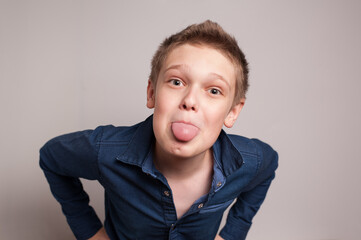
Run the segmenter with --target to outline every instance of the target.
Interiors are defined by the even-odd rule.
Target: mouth
[[[171,124],[171,127],[173,135],[177,140],[182,142],[186,142],[190,141],[196,137],[199,131],[199,128],[193,124],[180,121],[176,121]]]

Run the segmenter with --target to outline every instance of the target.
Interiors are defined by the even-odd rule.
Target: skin
[[[172,189],[178,217],[182,216],[187,209],[187,206],[191,204],[202,195],[208,192],[212,175],[213,155],[211,148],[218,137],[223,125],[229,128],[233,126],[246,100],[242,99],[234,104],[236,74],[234,66],[228,58],[217,50],[201,45],[194,45],[184,44],[172,50],[166,59],[160,71],[156,86],[149,80],[147,90],[147,108],[154,108],[153,123],[154,134],[156,138],[154,163],[167,179]],[[172,132],[172,123],[178,121],[194,125],[199,129],[197,135],[189,141],[179,141]],[[91,240],[109,239],[103,227]],[[193,185],[195,181],[204,183],[197,188]],[[214,239],[219,240],[223,239],[219,235]]]
[[[92,237],[88,239],[91,240],[110,240],[110,239],[106,233],[104,227],[103,227]],[[223,238],[218,235],[217,235],[215,239],[216,240],[223,240]]]
[[[107,234],[103,226],[93,237],[89,238],[89,240],[110,240],[110,239]]]
[[[188,207],[198,198],[209,191],[213,164],[213,154],[211,148],[218,137],[223,125],[229,128],[233,126],[246,100],[242,98],[238,103],[234,103],[236,74],[233,63],[219,51],[206,46],[185,44],[174,49],[165,60],[155,86],[149,80],[147,91],[147,108],[154,108],[153,127],[156,139],[154,163],[167,179],[172,190],[178,218],[185,212],[184,203],[188,201]],[[172,123],[178,121],[189,123],[199,128],[198,134],[191,141],[179,141],[172,132]],[[193,192],[196,187],[193,182],[203,183]],[[215,239],[222,239],[219,235]],[[178,213],[181,208],[181,214]]]
[[[192,170],[208,154],[212,146],[218,137],[223,125],[229,128],[233,126],[244,104],[244,99],[234,105],[233,101],[235,93],[235,70],[231,61],[221,53],[215,49],[204,46],[196,46],[185,44],[174,49],[168,56],[160,72],[156,87],[149,80],[147,92],[147,108],[154,108],[153,124],[154,132],[156,139],[156,160],[168,159],[164,163],[168,169],[181,163],[183,171]],[[178,141],[174,136],[171,129],[171,124],[176,121],[181,121],[190,123],[199,128],[199,132],[195,138],[187,142]],[[179,168],[176,173],[179,174]]]

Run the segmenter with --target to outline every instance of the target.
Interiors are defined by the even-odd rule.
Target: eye
[[[215,88],[212,88],[208,91],[213,95],[220,95],[221,93],[221,91]]]
[[[172,79],[171,78],[170,83],[175,86],[179,86],[183,85],[182,81],[178,79]]]

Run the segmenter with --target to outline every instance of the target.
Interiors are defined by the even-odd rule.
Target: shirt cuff
[[[89,206],[89,208],[86,213],[79,216],[67,216],[67,221],[77,240],[84,240],[88,239],[96,234],[100,229],[103,226],[101,222],[95,212],[93,208]]]
[[[246,239],[247,234],[251,226],[251,224],[249,224],[249,225],[242,222],[235,222],[237,221],[230,219],[232,218],[228,218],[227,222],[223,229],[221,231],[219,235],[224,239],[227,240],[242,240]]]

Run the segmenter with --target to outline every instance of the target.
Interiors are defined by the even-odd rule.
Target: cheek
[[[164,111],[168,111],[172,109],[175,109],[179,104],[180,99],[179,98],[177,94],[167,91],[159,91],[159,93],[160,94],[156,95],[155,102],[155,111],[164,112]]]
[[[228,112],[224,111],[224,106],[222,107],[212,107],[208,108],[206,112],[205,113],[207,116],[208,122],[214,125],[216,125],[222,127],[223,125],[223,123],[226,117]]]
[[[156,101],[154,110],[154,114],[159,114],[166,115],[168,111],[169,113],[170,108],[170,104],[167,103],[170,102],[164,99],[158,99],[158,101]]]
[[[165,98],[161,92],[156,92],[158,93],[155,97],[155,106],[154,110],[155,114],[157,112],[162,112],[162,109],[166,107],[168,105],[164,104]]]
[[[172,96],[169,96],[166,94],[159,92],[160,94],[155,98],[154,117],[159,125],[161,125],[160,128],[164,128],[166,127],[166,123],[169,121],[170,117],[174,111],[174,106],[175,102],[173,97],[172,99]]]

